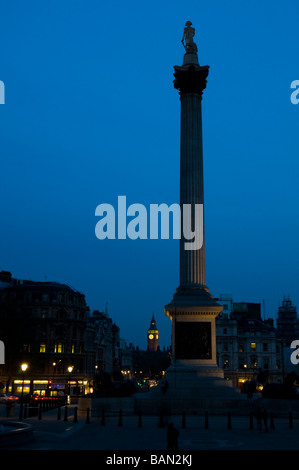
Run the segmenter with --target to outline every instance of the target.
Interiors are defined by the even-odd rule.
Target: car
[[[38,400],[39,398],[40,397],[36,394],[25,394],[22,396],[23,395],[18,395],[14,397],[17,399],[18,399],[20,404],[22,403],[25,404],[33,402]]]
[[[0,403],[4,404],[11,403],[17,400],[16,399],[16,398],[11,395],[6,394],[2,393],[0,393]]]

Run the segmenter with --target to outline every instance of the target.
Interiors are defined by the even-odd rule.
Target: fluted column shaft
[[[191,228],[193,232],[195,228],[195,204],[204,204],[203,165],[202,130],[201,95],[197,93],[183,93],[181,96],[181,128],[180,183],[180,203],[183,215],[183,204],[191,204]],[[202,227],[203,235],[203,244],[201,248],[196,250],[185,250],[185,244],[186,240],[182,235],[180,245],[180,286],[194,286],[205,285],[205,258],[204,227]]]
[[[202,131],[202,93],[206,85],[206,81],[209,71],[209,66],[201,66],[194,64],[189,64],[184,60],[184,66],[175,66],[174,81],[174,87],[179,90],[181,103],[181,126],[180,159],[180,197],[181,213],[184,214],[183,206],[188,203],[191,207],[191,230],[195,232],[195,205],[200,204],[204,205],[203,160]],[[186,250],[185,239],[183,235],[183,224],[181,228],[180,255],[180,287],[198,287],[205,286],[205,249],[204,226],[204,217],[201,221],[202,227],[203,242],[200,248],[195,250]]]

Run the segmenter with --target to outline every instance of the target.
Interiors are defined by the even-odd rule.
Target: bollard
[[[231,420],[231,412],[228,412],[228,420],[227,427],[228,429],[232,429]]]
[[[123,425],[122,418],[122,410],[120,410],[119,413],[119,422],[118,426],[122,426]]]
[[[275,429],[274,422],[273,412],[271,412],[270,415],[270,429]]]
[[[42,418],[42,405],[39,406],[38,419],[41,420]]]
[[[206,410],[205,415],[205,429],[208,429],[208,413]]]
[[[139,428],[142,427],[142,412],[140,409],[138,415],[138,426]]]
[[[249,428],[250,430],[254,429],[253,418],[253,414],[254,413],[250,412],[250,423]]]
[[[293,429],[294,425],[293,427],[293,420],[292,411],[289,411],[289,428],[292,429]]]
[[[68,411],[68,407],[66,406],[65,406],[64,421],[67,421],[68,419],[67,415]]]
[[[23,402],[21,402],[20,406],[20,410],[19,419],[22,420],[23,418]]]
[[[73,422],[76,423],[78,422],[77,411],[77,407],[75,407],[74,414],[74,418]]]
[[[59,405],[57,412],[57,420],[60,420],[61,418],[61,408]]]
[[[103,408],[102,410],[101,425],[105,425],[105,411]]]
[[[163,427],[163,413],[164,412],[160,411],[160,416],[159,427]]]
[[[87,408],[86,420],[86,424],[90,424],[90,410],[91,409]]]
[[[186,416],[185,411],[183,411],[182,416],[182,428],[185,429],[186,427]]]

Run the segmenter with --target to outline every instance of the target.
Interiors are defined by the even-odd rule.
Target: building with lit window
[[[290,359],[294,350],[291,346],[294,340],[299,340],[299,321],[297,315],[297,309],[290,297],[284,296],[281,304],[278,309],[276,324],[276,328],[277,344],[279,345],[281,352],[281,356],[280,361],[283,368],[283,376],[293,371],[299,376],[299,364],[293,364]]]
[[[128,349],[125,345],[125,341],[121,340],[118,326],[112,321],[107,312],[94,311],[91,315],[84,295],[67,285],[54,282],[38,282],[13,279],[10,273],[1,271],[0,276],[0,338],[5,346],[5,364],[0,364],[0,380],[1,388],[14,393],[21,393],[24,380],[24,393],[56,394],[60,393],[83,394],[92,390],[93,382],[98,371],[102,369],[112,376],[117,371],[121,372],[123,367],[122,360],[125,356],[125,370],[131,368]],[[25,373],[21,370],[21,364],[27,364],[27,369]],[[121,353],[124,348],[125,354]]]
[[[223,368],[225,376],[232,381],[235,386],[242,388],[247,381],[254,380],[261,383],[270,382],[281,382],[283,369],[281,359],[281,347],[276,337],[276,331],[274,327],[272,319],[262,320],[261,315],[261,305],[258,303],[235,303],[231,302],[229,311],[223,311],[216,320],[216,329],[217,361],[219,366]],[[221,299],[217,299],[218,303],[228,302],[228,299]]]
[[[20,381],[24,378],[26,386],[24,392],[32,392],[37,391],[43,394],[48,390],[65,390],[66,385],[71,379],[71,384],[74,391],[81,391],[89,385],[90,375],[86,375],[85,354],[85,334],[86,322],[89,311],[85,301],[85,296],[67,285],[54,282],[37,282],[26,280],[14,280],[6,274],[1,273],[0,280],[1,284],[0,297],[0,330],[6,350],[5,364],[0,366],[1,382],[9,385],[12,392],[20,392]],[[28,365],[25,379],[19,368],[23,362]]]

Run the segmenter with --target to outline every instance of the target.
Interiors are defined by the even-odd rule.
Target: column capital
[[[180,95],[191,93],[199,94],[201,96],[203,91],[206,87],[207,79],[206,81],[209,71],[209,66],[202,66],[191,64],[192,65],[174,66],[175,71],[174,74],[174,88],[179,90]]]

